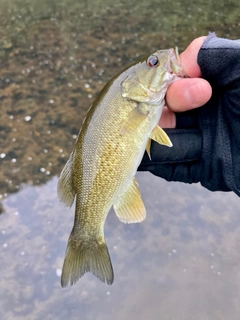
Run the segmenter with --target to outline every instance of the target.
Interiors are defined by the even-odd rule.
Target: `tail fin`
[[[70,238],[68,244],[65,260],[64,261],[61,279],[61,286],[66,287],[69,283],[72,285],[78,281],[86,272],[91,272],[103,282],[105,282],[108,284],[112,284],[114,279],[113,270],[110,257],[108,251],[107,246],[105,242],[100,244],[96,242],[87,244],[84,242],[80,243],[75,241]]]

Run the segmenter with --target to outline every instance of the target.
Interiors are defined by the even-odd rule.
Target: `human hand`
[[[214,34],[209,34],[208,37],[201,37],[194,40],[180,56],[181,63],[185,73],[190,77],[175,82],[169,87],[166,97],[166,105],[159,125],[164,128],[173,144],[172,149],[152,141],[151,146],[151,161],[146,153],[138,169],[140,171],[148,171],[169,181],[178,181],[188,183],[195,183],[199,182],[206,188],[212,191],[233,191],[240,196],[240,106],[240,40],[232,40],[219,38]]]
[[[176,119],[175,112],[181,112],[196,108],[201,106],[205,104],[210,98],[212,94],[212,90],[211,86],[207,80],[201,78],[202,76],[200,68],[197,62],[198,53],[204,41],[207,37],[203,36],[195,39],[191,43],[180,55],[180,60],[183,67],[184,71],[189,78],[184,79],[174,82],[169,88],[166,95],[166,101],[167,107],[164,108],[161,118],[159,123],[162,128],[176,128]]]

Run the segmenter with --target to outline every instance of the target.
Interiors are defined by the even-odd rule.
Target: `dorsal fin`
[[[75,192],[73,186],[73,181],[72,176],[73,166],[75,154],[75,150],[73,150],[69,157],[69,158],[62,171],[59,179],[57,188],[58,196],[60,200],[65,206],[70,208],[74,200],[75,196]]]

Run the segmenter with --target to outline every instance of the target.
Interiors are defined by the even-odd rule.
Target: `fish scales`
[[[104,223],[112,205],[120,220],[127,223],[140,222],[145,218],[145,208],[138,187],[135,175],[146,148],[150,156],[150,138],[164,145],[172,146],[170,140],[158,124],[164,104],[164,97],[167,89],[170,84],[184,76],[176,49],[158,51],[146,59],[142,60],[131,66],[113,78],[104,88],[89,110],[73,150],[61,174],[58,186],[59,199],[68,206],[72,204],[76,195],[76,206],[74,226],[70,235],[62,274],[61,283],[64,288],[68,283],[73,284],[86,272],[91,272],[104,282],[111,284],[113,280],[113,269],[104,236]]]

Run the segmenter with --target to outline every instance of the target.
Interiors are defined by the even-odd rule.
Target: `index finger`
[[[199,66],[197,62],[198,53],[204,41],[207,37],[206,36],[202,36],[193,40],[190,44],[180,55],[180,61],[185,73],[190,77],[193,78],[197,77],[197,78],[201,77],[201,71]]]

